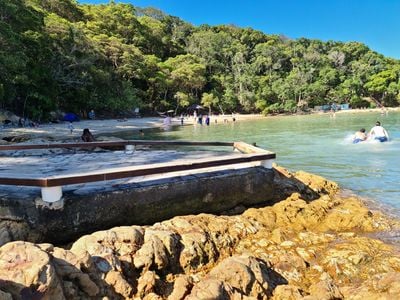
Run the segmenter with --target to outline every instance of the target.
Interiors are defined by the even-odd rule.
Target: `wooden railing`
[[[58,148],[84,148],[124,146],[129,150],[133,150],[132,147],[138,145],[175,146],[229,146],[242,153],[240,156],[231,154],[217,157],[203,159],[199,159],[193,162],[181,161],[183,162],[173,162],[114,168],[110,168],[103,170],[77,173],[59,176],[40,177],[36,178],[16,177],[0,177],[0,184],[4,185],[27,186],[34,186],[42,188],[42,197],[44,201],[53,202],[59,200],[62,195],[62,186],[67,185],[112,180],[140,176],[152,175],[182,171],[186,171],[230,165],[254,162],[260,162],[261,165],[267,168],[272,168],[272,161],[276,157],[275,153],[241,142],[198,142],[176,141],[158,141],[135,140],[131,141],[96,142],[86,143],[61,143],[29,145],[1,145],[0,150],[28,150]]]

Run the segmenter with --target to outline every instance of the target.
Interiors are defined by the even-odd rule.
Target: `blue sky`
[[[358,41],[364,43],[373,50],[390,57],[400,59],[400,0],[267,0],[136,0],[126,0],[117,2],[131,3],[136,6],[145,7],[149,6],[161,9],[166,13],[180,18],[195,25],[206,24],[212,25],[231,24],[242,27],[251,27],[269,34],[282,34],[291,38],[297,38],[302,37],[320,39],[324,41],[332,40],[341,41]],[[81,3],[108,3],[108,0],[77,0]]]

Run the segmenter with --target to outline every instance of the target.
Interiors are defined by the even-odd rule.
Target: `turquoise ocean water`
[[[250,143],[254,142],[261,147],[276,152],[277,156],[277,163],[293,171],[302,170],[320,175],[339,183],[342,188],[350,190],[356,194],[373,201],[395,211],[400,213],[400,112],[390,112],[384,115],[374,112],[365,112],[361,113],[338,113],[334,119],[327,114],[315,115],[273,117],[257,120],[252,120],[223,124],[215,124],[211,119],[211,126],[199,125],[179,126],[167,131],[153,131],[146,134],[146,138],[210,141],[244,141]],[[390,134],[391,140],[385,143],[367,142],[356,144],[351,144],[351,135],[363,126],[368,131],[378,119]],[[135,135],[124,138],[141,138]]]

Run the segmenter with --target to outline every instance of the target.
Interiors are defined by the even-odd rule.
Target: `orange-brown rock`
[[[287,199],[268,207],[249,209],[239,216],[217,216],[205,214],[178,217],[149,226],[130,226],[118,227],[84,236],[75,242],[70,249],[63,249],[47,244],[33,244],[25,242],[12,242],[0,247],[0,297],[7,299],[22,299],[39,296],[45,299],[204,299],[394,299],[400,298],[400,253],[395,245],[387,244],[377,238],[381,232],[399,229],[399,222],[370,209],[357,198],[339,196],[336,185],[322,178],[302,172],[291,174],[281,168],[279,172],[286,178],[281,192],[289,193]],[[318,199],[312,200],[317,193]]]

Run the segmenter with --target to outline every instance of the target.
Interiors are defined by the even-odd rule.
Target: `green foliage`
[[[283,108],[286,112],[290,112],[292,113],[296,112],[297,108],[297,104],[296,101],[292,100],[291,100],[284,102]]]
[[[181,107],[186,107],[190,105],[191,100],[189,95],[183,92],[177,92],[175,95],[177,102],[176,108]]]
[[[199,58],[194,55],[187,54],[185,55],[179,55],[175,57],[169,59],[164,62],[164,66],[168,71],[171,81],[170,82],[170,89],[174,91],[182,91],[194,97],[196,97],[199,91],[201,90],[205,83],[205,66],[201,64]]]
[[[41,10],[45,12],[57,14],[61,17],[73,22],[78,21],[84,18],[84,14],[82,10],[75,1],[67,0],[28,0],[32,6],[39,10]]]
[[[399,94],[400,66],[396,65],[394,66],[388,66],[388,69],[382,71],[376,74],[371,75],[369,79],[364,86],[374,100],[383,105],[388,106],[398,105],[397,99]]]
[[[360,43],[325,42],[303,38],[292,40],[278,35],[268,35],[252,29],[225,25],[219,26],[204,25],[197,27],[153,8],[139,8],[132,5],[111,1],[107,4],[95,5],[80,4],[74,0],[0,0],[0,107],[40,120],[45,120],[49,112],[55,110],[71,111],[85,116],[88,110],[95,109],[98,113],[117,114],[139,106],[150,113],[160,110],[183,107],[199,102],[213,111],[232,112],[292,113],[297,110],[333,102],[340,103],[350,103],[352,107],[363,107],[373,105],[398,106],[400,101],[400,61],[386,58]]]
[[[212,93],[203,93],[201,99],[201,104],[209,109],[209,113],[211,113],[212,108],[217,106],[219,102],[219,98],[217,96]]]
[[[365,99],[362,98],[357,95],[353,95],[350,100],[350,104],[352,108],[364,108],[373,106],[377,106],[375,104],[371,104],[370,102]]]
[[[271,105],[270,105],[263,110],[263,114],[266,115],[271,114],[275,114],[284,112],[283,104],[281,103],[275,103]]]

